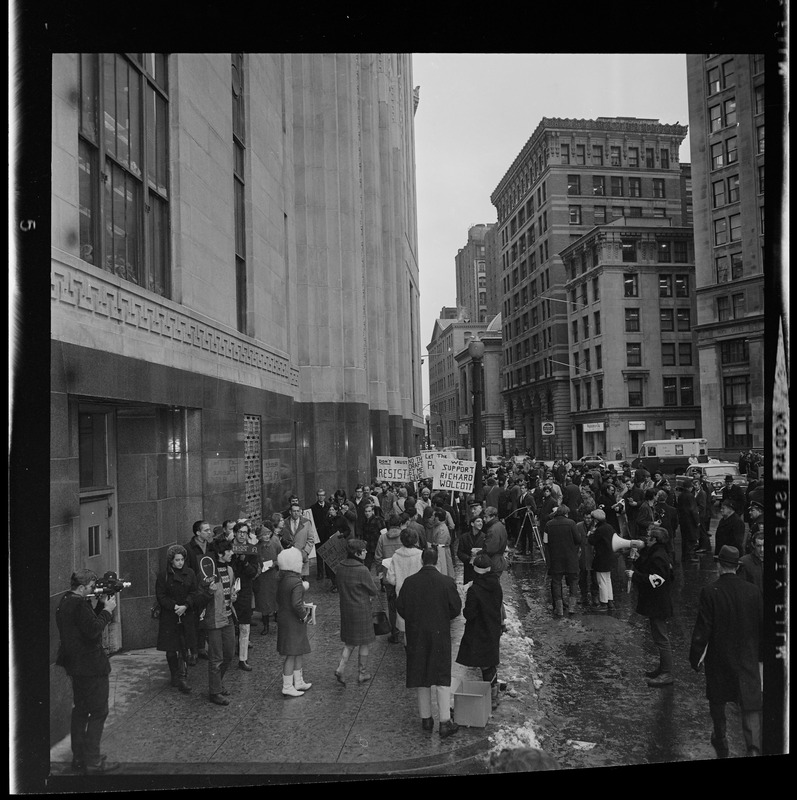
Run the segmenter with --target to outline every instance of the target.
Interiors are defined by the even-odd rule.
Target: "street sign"
[[[546,436],[555,435],[555,426],[553,422],[544,421],[542,424],[542,435]]]

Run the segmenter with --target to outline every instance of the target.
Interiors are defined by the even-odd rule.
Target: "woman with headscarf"
[[[261,613],[263,627],[260,635],[267,635],[270,630],[270,618],[273,614],[276,620],[277,602],[276,598],[278,579],[277,557],[283,549],[272,521],[268,520],[263,523],[258,532],[258,553],[260,572],[253,585],[255,600],[255,609]]]
[[[455,661],[465,666],[480,668],[483,681],[490,683],[492,707],[498,707],[498,690],[497,667],[500,661],[499,652],[499,645],[503,622],[503,596],[499,575],[491,571],[491,558],[485,553],[478,553],[472,562],[473,580],[467,592],[463,615],[466,621],[464,631]]]
[[[171,675],[171,685],[178,688],[181,693],[189,693],[191,689],[187,682],[187,653],[196,648],[197,628],[195,617],[204,606],[208,598],[201,590],[194,571],[186,564],[187,551],[182,545],[176,544],[168,547],[165,568],[157,577],[155,591],[160,611],[156,650],[165,651]]]
[[[378,592],[369,568],[366,564],[367,546],[365,541],[357,538],[346,541],[347,557],[337,565],[336,573],[340,605],[340,636],[344,646],[339,664],[334,674],[337,681],[345,687],[344,671],[352,652],[358,649],[358,683],[365,683],[372,677],[367,668],[367,662],[370,644],[375,640],[371,600]]]
[[[306,626],[310,616],[310,611],[304,604],[304,593],[309,587],[309,583],[302,580],[302,554],[296,547],[289,547],[280,552],[277,558],[279,570],[279,581],[277,591],[277,634],[277,652],[284,657],[282,673],[283,680],[282,695],[286,697],[301,697],[313,684],[305,682],[303,676],[303,656],[311,651]]]
[[[400,537],[401,545],[393,554],[385,578],[386,582],[394,586],[397,597],[405,579],[420,570],[422,566],[421,550],[418,546],[418,534],[407,526],[401,531]],[[397,610],[396,617],[396,627],[398,632],[405,633],[405,621]]]

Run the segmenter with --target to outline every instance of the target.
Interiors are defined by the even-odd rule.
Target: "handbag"
[[[161,613],[161,609],[160,605],[157,600],[153,604],[151,608],[151,618],[157,620],[160,618]]]
[[[388,617],[381,604],[381,599],[377,596],[380,608],[372,613],[374,632],[377,636],[383,635],[391,633],[391,626]]]

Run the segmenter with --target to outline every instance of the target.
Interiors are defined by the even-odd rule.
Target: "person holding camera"
[[[97,575],[90,569],[82,569],[72,573],[70,590],[61,599],[56,611],[56,621],[60,636],[60,648],[56,664],[64,667],[72,682],[73,698],[71,725],[72,769],[85,774],[102,774],[118,769],[120,763],[109,761],[100,751],[101,738],[108,712],[110,661],[102,645],[103,632],[112,619],[117,603],[115,595],[103,595],[92,605]]]

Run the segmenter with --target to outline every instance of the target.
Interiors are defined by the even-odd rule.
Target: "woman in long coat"
[[[156,598],[160,608],[160,614],[156,650],[165,651],[171,675],[171,685],[177,687],[183,694],[192,691],[187,682],[187,653],[196,649],[197,637],[197,627],[196,616],[206,604],[208,597],[200,588],[195,573],[186,563],[187,551],[182,545],[176,544],[168,548],[165,569],[156,579]]]
[[[358,649],[358,683],[367,682],[372,677],[367,670],[367,661],[369,653],[369,646],[375,639],[371,606],[371,600],[378,592],[369,568],[365,564],[367,546],[364,540],[350,539],[346,541],[347,557],[339,563],[336,569],[336,575],[340,604],[341,639],[344,643],[341,659],[335,674],[337,681],[345,686],[344,671],[347,663],[354,649]]]
[[[288,547],[278,554],[279,580],[277,591],[277,652],[284,657],[282,674],[283,678],[282,696],[293,697],[300,696],[313,685],[303,680],[303,655],[311,651],[306,625],[311,613],[304,605],[304,591],[309,588],[309,583],[303,582],[301,577],[302,563],[302,553],[294,547]]]
[[[478,667],[482,674],[482,680],[490,683],[493,707],[497,705],[498,695],[497,666],[500,660],[499,653],[499,645],[502,628],[503,595],[499,575],[491,572],[491,558],[483,552],[475,557],[472,567],[474,574],[473,582],[467,592],[463,615],[466,621],[464,631],[456,658],[456,662],[465,666]]]
[[[455,577],[453,561],[451,551],[451,537],[449,529],[446,523],[446,511],[443,509],[432,509],[432,516],[434,523],[431,528],[431,534],[428,538],[429,545],[437,547],[439,553],[439,557],[437,567],[440,572],[453,578]]]
[[[681,534],[681,540],[682,560],[686,560],[692,557],[696,558],[694,551],[698,544],[700,528],[700,517],[697,502],[689,484],[685,484],[678,493],[677,504],[678,521]]]
[[[261,635],[269,634],[270,627],[270,617],[274,614],[276,623],[278,574],[277,560],[279,553],[283,550],[279,537],[275,532],[273,522],[266,520],[258,532],[258,554],[261,571],[259,576],[255,580],[253,586],[255,598],[255,610],[261,613],[263,625]],[[262,566],[271,561],[271,566],[262,572]]]
[[[673,684],[672,671],[673,660],[671,647],[667,631],[666,620],[673,616],[673,608],[671,596],[672,576],[671,562],[666,546],[669,541],[669,534],[665,528],[653,525],[649,527],[644,538],[645,546],[641,551],[639,557],[633,562],[633,569],[625,572],[638,592],[636,612],[648,617],[652,636],[659,653],[659,666],[646,672],[649,686],[657,687]],[[652,575],[664,580],[660,584],[657,578],[651,579]]]
[[[402,546],[395,551],[391,560],[385,580],[394,586],[397,596],[406,578],[418,572],[422,566],[422,550],[418,548],[418,534],[409,528],[404,528],[400,535]],[[405,632],[405,624],[402,615],[397,610],[396,619],[396,626],[398,631]]]
[[[458,549],[457,553],[458,557],[463,564],[463,584],[467,584],[473,580],[475,575],[472,564],[473,558],[483,549],[486,536],[483,530],[485,520],[481,517],[475,517],[471,522],[469,532],[462,535],[459,539]],[[472,552],[477,549],[477,553]]]
[[[259,563],[257,554],[236,552],[231,563],[233,574],[240,581],[240,585],[234,607],[238,630],[239,669],[250,672],[252,668],[248,663],[249,641],[253,607],[253,582],[259,573]],[[233,528],[234,537],[234,546],[245,547],[253,547],[249,542],[250,527],[248,522],[237,522]]]

